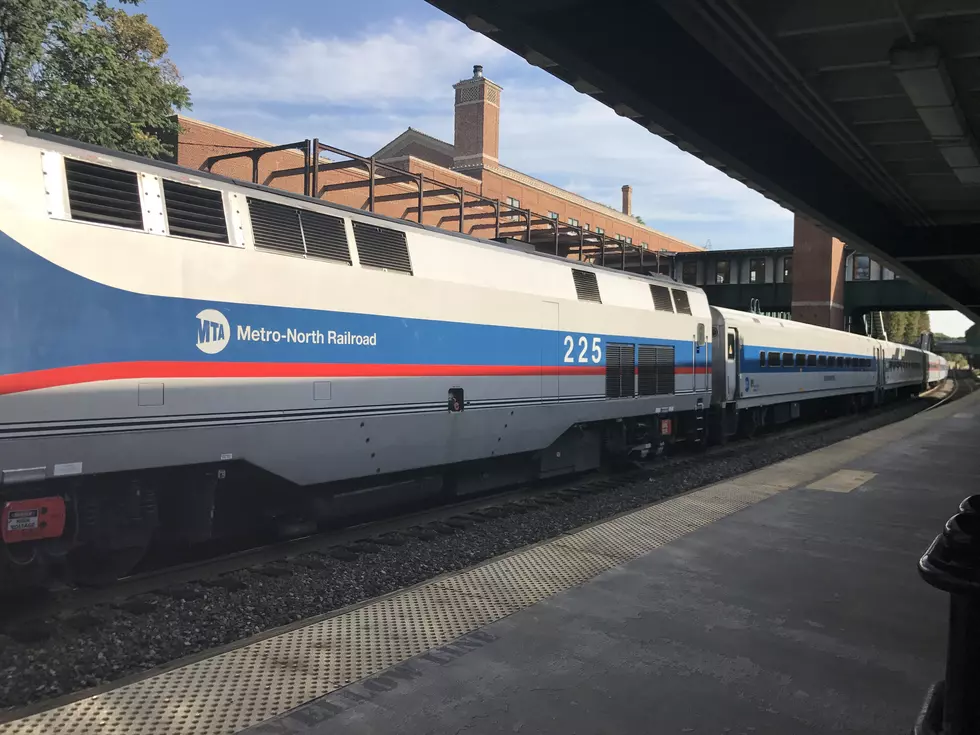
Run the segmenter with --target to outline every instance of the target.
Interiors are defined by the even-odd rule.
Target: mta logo
[[[230,339],[230,326],[226,317],[219,311],[212,309],[204,309],[196,317],[198,321],[196,347],[206,354],[216,354],[222,351],[227,345]]]

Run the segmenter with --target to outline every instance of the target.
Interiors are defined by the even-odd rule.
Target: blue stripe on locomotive
[[[677,368],[692,367],[692,342],[545,330],[284,307],[208,301],[140,294],[100,284],[48,261],[0,232],[0,375],[71,366],[116,362],[159,361],[343,363],[517,366],[605,365],[605,341],[674,346]],[[198,349],[199,340],[219,339],[222,326],[204,324],[197,314],[206,309],[218,310],[228,321],[227,344],[213,355]],[[279,342],[238,338],[245,327],[281,332]],[[326,342],[331,330],[339,336],[374,337],[373,344],[342,344]],[[305,342],[287,340],[288,329],[297,334],[323,334],[323,340],[307,338]],[[603,347],[598,362],[591,358],[592,337],[600,337]],[[587,338],[586,362],[580,362],[580,336]],[[567,361],[566,335],[573,338],[572,362]],[[705,345],[707,359],[710,366],[710,345]],[[698,350],[699,365],[706,356]]]

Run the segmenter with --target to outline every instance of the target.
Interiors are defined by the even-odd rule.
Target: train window
[[[852,365],[852,359],[849,355],[844,358],[844,367],[849,369]]]
[[[65,158],[64,162],[70,211],[73,220],[92,222],[143,230],[142,206],[140,202],[139,187],[136,173],[107,167],[83,161]]]
[[[794,364],[794,353],[783,353],[782,365],[785,367],[792,367]]]
[[[807,366],[817,366],[817,356],[813,354],[808,354],[806,362]]]
[[[768,352],[768,363],[770,367],[780,367],[780,361],[781,356],[779,352]]]
[[[806,355],[801,353],[796,353],[795,358],[795,365],[798,367],[804,367],[806,364]]]
[[[705,345],[705,326],[702,322],[697,325],[697,343],[699,347]]]
[[[839,368],[843,368],[844,366],[845,360],[843,356],[837,356],[836,360],[838,369]]]
[[[825,355],[822,355],[818,356],[818,365],[821,367],[826,367],[828,362],[827,356]]]
[[[222,195],[219,191],[184,184],[164,179],[162,183],[166,208],[168,228],[171,235],[222,243],[227,243],[228,239]]]
[[[766,354],[764,351],[760,351],[759,354],[759,359],[760,367],[766,367]]]
[[[728,333],[727,338],[727,360],[735,360],[735,335],[732,333]]]

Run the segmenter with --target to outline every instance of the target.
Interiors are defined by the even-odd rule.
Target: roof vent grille
[[[601,299],[597,281],[596,273],[590,271],[575,269],[571,269],[576,292],[579,300],[601,303]]]
[[[671,289],[676,307],[677,313],[691,315],[692,313],[687,292],[679,289]]]
[[[348,265],[352,264],[347,236],[343,219],[306,210],[300,210],[300,219],[308,257],[344,263]]]
[[[402,231],[385,228],[353,220],[353,228],[355,241],[360,261],[362,266],[400,272],[412,275],[412,267],[407,246],[406,234]]]
[[[228,243],[228,237],[222,196],[219,191],[184,184],[164,179],[163,184],[168,226],[171,235],[223,243]]]
[[[305,248],[297,210],[288,206],[249,197],[247,200],[249,208],[254,241],[256,248],[296,255],[305,255]]]
[[[663,311],[673,313],[674,310],[670,295],[669,289],[664,286],[654,284],[650,284],[650,289],[654,305],[656,311]]]
[[[64,161],[71,217],[75,220],[113,225],[143,230],[142,208],[139,195],[138,177],[135,172],[115,169],[66,157]]]

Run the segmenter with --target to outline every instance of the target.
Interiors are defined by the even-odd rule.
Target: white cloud
[[[396,19],[387,29],[353,38],[307,35],[298,30],[269,40],[247,39],[228,33],[220,37],[221,46],[205,49],[204,58],[193,64],[197,70],[186,75],[185,82],[197,96],[212,101],[240,101],[312,104],[389,106],[403,102],[415,103],[447,97],[447,80],[454,82],[473,64],[503,58],[508,52],[482,35],[472,33],[459,23],[440,20],[418,25]]]
[[[455,21],[441,20],[419,25],[397,20],[354,38],[316,37],[296,31],[267,40],[246,40],[229,34],[220,38],[222,46],[204,50],[198,59],[180,60],[195,101],[195,114],[210,121],[278,142],[319,136],[324,142],[362,154],[372,153],[410,125],[445,140],[452,140],[452,83],[469,74],[472,63],[485,63],[487,75],[504,87],[501,114],[501,163],[618,209],[622,183],[633,185],[633,209],[651,226],[702,246],[709,237],[715,248],[792,244],[792,215],[776,204],[564,84]]]

